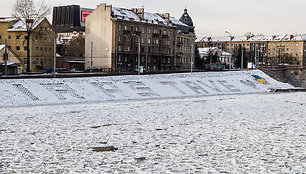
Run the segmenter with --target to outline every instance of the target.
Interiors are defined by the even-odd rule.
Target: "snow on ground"
[[[305,155],[306,131],[306,97],[305,93],[267,94],[256,94],[208,96],[193,98],[144,100],[140,101],[115,101],[95,103],[73,104],[11,108],[0,108],[0,173],[185,173],[304,173],[306,162]],[[91,147],[115,146],[118,150],[110,152],[93,152]]]
[[[269,92],[271,88],[293,88],[293,86],[279,82],[271,78],[262,72],[257,70],[251,71],[212,72],[196,73],[173,74],[155,75],[127,76],[105,77],[82,78],[60,79],[34,79],[0,80],[0,106],[18,106],[41,105],[55,104],[74,103],[81,103],[101,101],[151,99],[169,98],[188,97],[231,94],[260,93]],[[252,75],[257,75],[264,79],[269,83],[263,84],[256,80]]]

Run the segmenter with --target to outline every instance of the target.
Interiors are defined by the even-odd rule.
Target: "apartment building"
[[[137,8],[129,9],[112,7],[112,5],[100,4],[86,19],[86,23],[85,30],[86,34],[85,43],[85,69],[90,69],[92,59],[92,69],[99,69],[103,71],[115,71],[119,72],[126,71],[133,71],[138,69],[138,48],[140,43],[140,65],[147,71],[167,71],[176,69],[176,59],[177,53],[176,48],[178,39],[182,40],[185,38],[196,37],[189,30],[194,29],[194,28],[187,25],[172,17],[167,13],[162,14],[145,12],[143,8]],[[188,29],[188,32],[180,34],[176,26],[183,26]],[[187,47],[187,43],[192,44],[192,38],[191,41],[186,42],[186,57],[191,55],[191,48]]]
[[[47,19],[43,18],[38,21],[33,27],[33,31],[31,32],[29,50],[30,48],[30,71],[41,71],[45,69],[53,69],[54,47],[54,41],[55,33],[53,28]],[[25,23],[23,19],[9,18],[0,18],[0,45],[4,45],[6,40],[8,46],[13,53],[20,61],[20,70],[25,72],[27,65],[27,42],[28,36],[26,31],[26,27]]]
[[[268,36],[264,35],[247,37],[245,36],[237,36],[232,39],[232,45],[233,52],[239,50],[245,50],[244,54],[248,54],[252,58],[248,61],[259,61],[256,63],[261,64],[269,65],[284,64],[296,65],[301,66],[306,65],[306,35],[297,34],[299,35],[274,35]],[[227,52],[230,52],[230,37],[202,37],[197,40],[196,44],[201,48],[217,47]]]
[[[174,44],[176,52],[175,57],[175,68],[178,70],[183,70],[190,69],[192,65],[193,67],[194,60],[195,54],[194,56],[195,40],[196,37],[195,32],[195,28],[193,24],[193,22],[187,11],[187,9],[185,9],[183,14],[179,20],[178,20],[171,16],[171,20],[172,24],[176,27],[176,35],[175,40],[176,44]]]

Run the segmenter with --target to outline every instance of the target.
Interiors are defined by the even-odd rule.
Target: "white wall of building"
[[[91,51],[91,43],[93,43],[93,49],[92,53],[93,61],[93,69],[107,68],[111,68],[112,48],[112,22],[111,17],[112,7],[111,5],[101,4],[86,18],[86,23],[85,34],[86,32],[85,41],[85,69],[90,69]]]

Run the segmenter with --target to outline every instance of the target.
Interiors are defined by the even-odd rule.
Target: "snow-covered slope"
[[[92,102],[99,101],[119,100],[134,99],[173,98],[180,97],[189,97],[210,95],[233,94],[253,93],[264,92],[269,92],[271,88],[293,88],[293,86],[279,82],[271,78],[258,69],[251,71],[214,72],[176,74],[156,75],[126,76],[104,77],[83,78],[61,79],[36,79],[0,80],[0,106],[13,106],[42,105],[68,103]],[[268,82],[267,84],[260,83],[251,75],[258,75]]]

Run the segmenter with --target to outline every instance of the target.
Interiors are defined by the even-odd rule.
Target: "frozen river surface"
[[[210,96],[195,98],[106,102],[98,103],[42,106],[14,108],[0,108],[0,173],[304,173],[306,162],[306,93],[289,93],[287,94],[261,94]],[[113,146],[118,150],[106,152],[96,152],[91,148]]]

